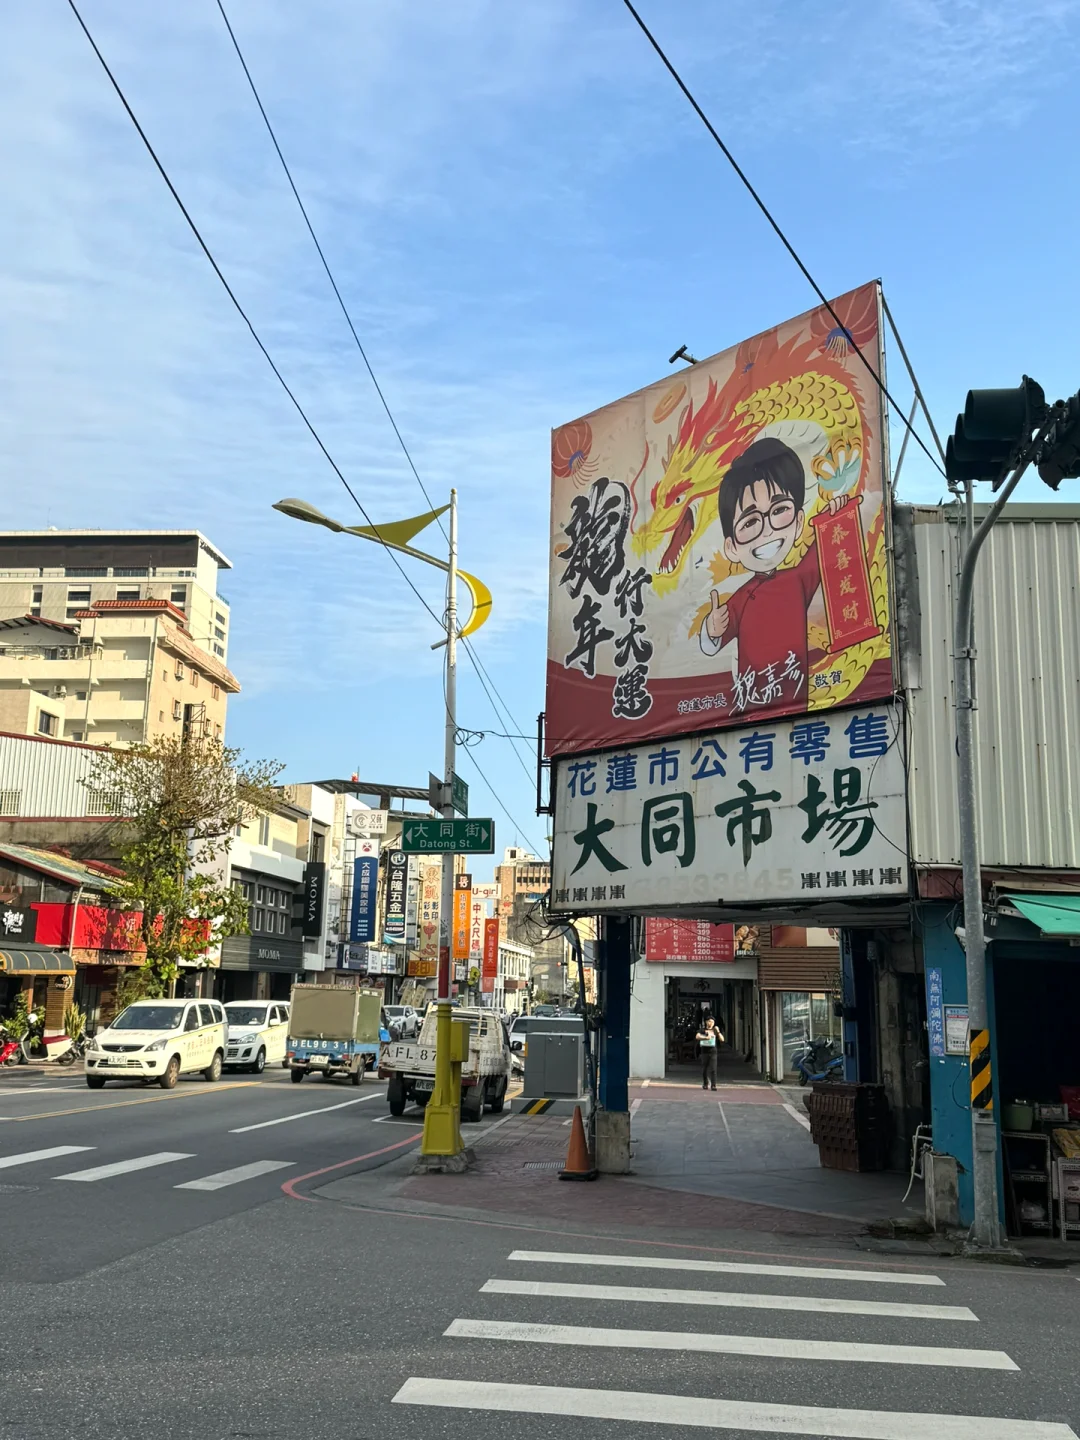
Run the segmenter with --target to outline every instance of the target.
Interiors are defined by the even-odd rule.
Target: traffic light
[[[1047,430],[1040,444],[1035,458],[1040,478],[1055,491],[1063,478],[1080,478],[1080,393],[1055,406],[1053,422]]]
[[[947,442],[945,471],[948,480],[965,483],[990,480],[996,490],[1016,463],[1019,453],[1048,414],[1043,389],[1026,375],[1015,389],[972,390],[968,392],[964,413],[958,416],[955,431]]]

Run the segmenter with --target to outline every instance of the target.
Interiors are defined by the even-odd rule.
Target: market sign
[[[553,432],[546,735],[549,754],[565,754],[854,705],[890,696],[894,691],[881,395],[866,365],[881,366],[880,292],[875,281],[836,299],[830,311],[821,306]]]
[[[350,942],[372,942],[375,938],[375,931],[378,861],[377,857],[361,856],[354,859],[349,929],[348,938]]]
[[[655,908],[669,913],[683,906],[792,901],[805,904],[907,893],[905,776],[899,713],[888,705],[644,745],[616,752],[559,759],[554,768],[553,908],[588,913]]]
[[[494,853],[494,822],[488,818],[481,819],[429,820],[405,822],[402,830],[401,849],[408,853]]]

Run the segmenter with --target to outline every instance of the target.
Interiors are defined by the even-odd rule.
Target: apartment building
[[[61,620],[33,614],[0,619],[0,732],[101,745],[138,743],[158,736],[184,737],[195,732],[219,738],[224,734],[227,698],[241,687],[220,658],[195,642],[183,611],[169,599],[142,599],[111,599],[82,604]]]
[[[42,531],[0,531],[0,619],[31,616],[58,622],[74,621],[80,611],[104,601],[166,601],[183,613],[187,630],[194,642],[224,665],[227,661],[230,614],[228,601],[217,591],[219,572],[231,568],[230,562],[201,532],[161,530],[136,531],[62,530],[51,529]]]

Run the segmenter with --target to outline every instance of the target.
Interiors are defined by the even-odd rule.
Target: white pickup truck
[[[455,1006],[452,1013],[455,1021],[468,1022],[470,1029],[469,1056],[462,1066],[461,1118],[465,1122],[479,1122],[486,1105],[494,1114],[503,1111],[511,1067],[509,1038],[501,1016],[488,1010]],[[435,1068],[437,1009],[433,1003],[428,1009],[416,1041],[383,1043],[380,1050],[379,1077],[388,1079],[388,1102],[391,1115],[402,1115],[409,1100],[422,1107],[427,1104],[433,1089]]]

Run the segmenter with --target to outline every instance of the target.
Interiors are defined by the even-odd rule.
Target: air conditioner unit
[[[52,698],[66,698],[67,694],[67,687],[64,685],[58,685],[53,687],[51,692]]]

